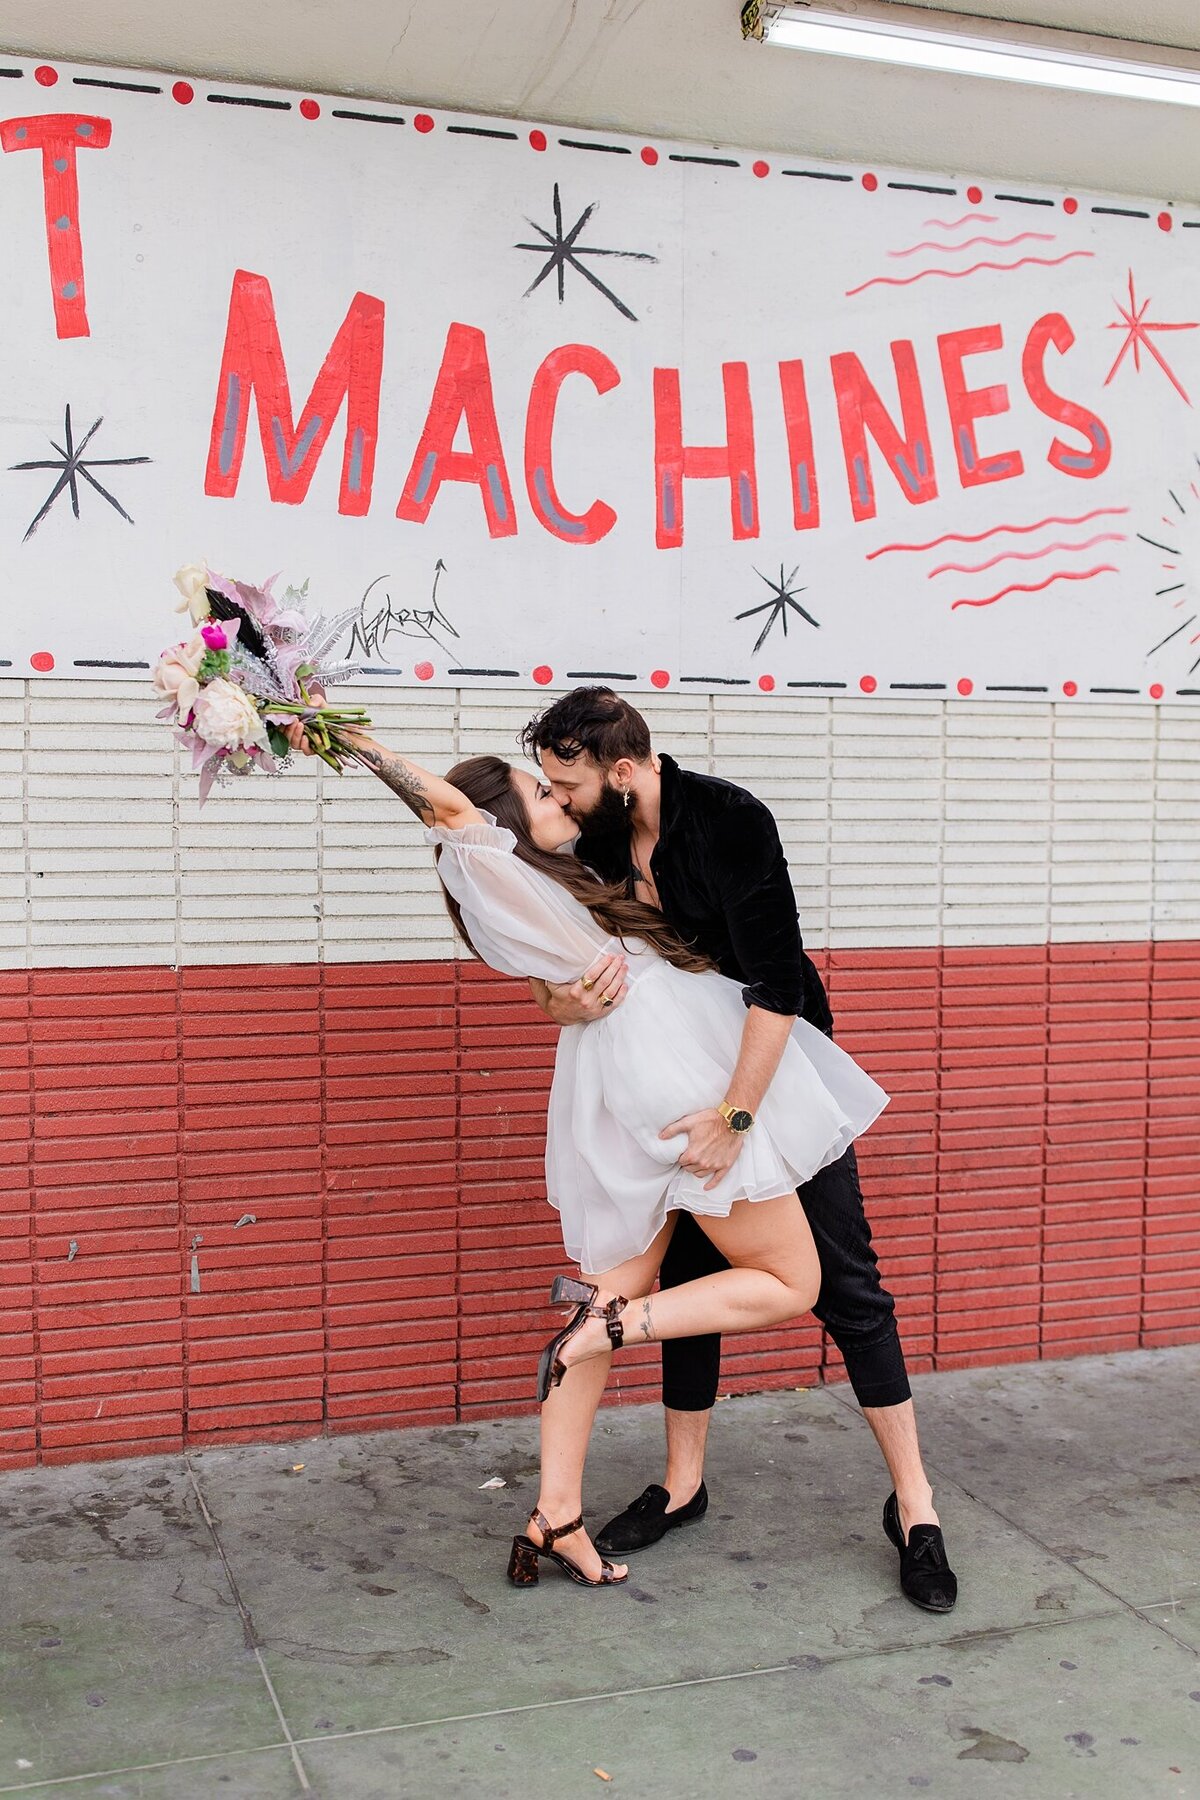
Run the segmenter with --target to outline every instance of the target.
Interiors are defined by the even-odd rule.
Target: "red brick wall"
[[[197,1443],[447,1421],[528,1407],[536,1347],[551,1327],[541,1299],[561,1259],[554,1217],[540,1198],[541,1119],[553,1040],[517,987],[471,966],[430,963],[30,971],[0,976],[4,1052],[0,1213],[0,1467],[146,1452]],[[865,1185],[886,1276],[898,1298],[909,1363],[917,1370],[1200,1340],[1200,1146],[1200,942],[833,953],[824,959],[843,1042],[895,1096],[861,1151]],[[839,1376],[838,1356],[809,1325],[728,1345],[723,1390],[802,1385]],[[656,1356],[622,1357],[619,1396],[653,1398]]]

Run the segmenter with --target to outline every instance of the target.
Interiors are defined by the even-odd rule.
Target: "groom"
[[[653,754],[648,726],[641,714],[608,687],[585,687],[567,694],[526,726],[521,740],[566,812],[581,827],[575,853],[601,876],[662,911],[675,930],[708,955],[723,974],[742,984],[747,1011],[738,1068],[747,1090],[734,1096],[732,1122],[717,1108],[700,1108],[662,1134],[688,1133],[681,1165],[716,1181],[733,1165],[741,1145],[740,1127],[762,1101],[783,1051],[778,1018],[800,1016],[832,1036],[832,1016],[820,976],[802,948],[795,899],[774,818],[757,798],[727,782],[680,768],[669,756]],[[857,1399],[882,1451],[895,1487],[884,1509],[884,1529],[899,1552],[902,1590],[916,1604],[937,1613],[951,1610],[958,1594],[920,1454],[914,1411],[890,1296],[880,1282],[852,1147],[798,1190],[821,1261],[822,1285],[815,1312],[838,1345]],[[705,1443],[720,1374],[719,1335],[662,1343],[667,1462],[663,1485],[653,1484],[594,1539],[603,1554],[622,1556],[655,1543],[668,1531],[701,1518],[709,1505],[703,1474]],[[584,981],[561,987],[533,981],[534,999],[559,1025],[592,1023],[624,999],[623,959],[616,955]],[[662,1265],[659,1282],[667,1288],[728,1266],[690,1214],[681,1212]]]

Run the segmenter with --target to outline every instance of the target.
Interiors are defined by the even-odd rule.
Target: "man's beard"
[[[574,805],[570,808],[570,815],[585,833],[610,833],[622,830],[629,831],[630,813],[621,794],[607,782],[602,786],[600,797],[594,806],[586,812]]]

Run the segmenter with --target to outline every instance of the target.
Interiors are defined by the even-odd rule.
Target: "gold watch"
[[[754,1114],[743,1108],[737,1108],[727,1101],[719,1105],[717,1109],[731,1130],[738,1135],[743,1135],[749,1131],[754,1123]]]

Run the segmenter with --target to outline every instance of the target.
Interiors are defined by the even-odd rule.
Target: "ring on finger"
[[[594,988],[595,984],[594,978],[585,978],[581,982],[582,989],[589,992]]]

